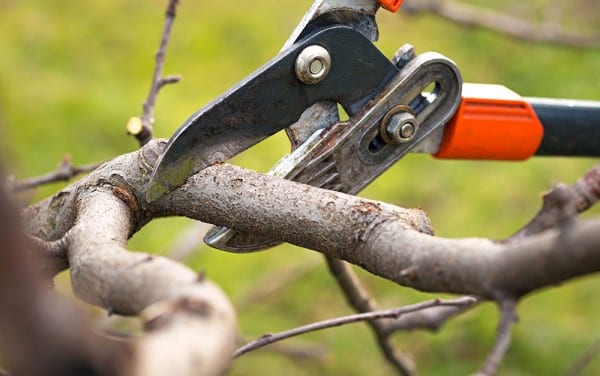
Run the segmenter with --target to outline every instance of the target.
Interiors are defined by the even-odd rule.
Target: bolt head
[[[298,79],[303,83],[309,85],[313,85],[325,79],[331,67],[331,58],[329,52],[323,47],[319,45],[311,45],[302,50],[296,59],[295,68],[295,72]]]

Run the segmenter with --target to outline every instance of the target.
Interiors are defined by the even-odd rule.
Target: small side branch
[[[405,314],[437,306],[461,306],[473,304],[476,300],[469,297],[464,297],[459,299],[447,300],[442,300],[438,299],[402,307],[372,312],[358,314],[345,316],[313,323],[275,334],[267,334],[252,342],[239,348],[233,353],[233,357],[236,358],[246,353],[276,342],[299,335],[315,331],[359,322],[383,319],[395,319]]]
[[[8,183],[9,189],[13,192],[20,192],[33,189],[51,183],[63,181],[68,181],[76,176],[93,171],[102,164],[102,162],[89,164],[80,166],[76,166],[72,165],[70,155],[65,155],[57,167],[55,171],[41,176],[17,180],[10,178]]]
[[[330,272],[334,277],[347,300],[348,304],[359,313],[365,313],[375,311],[378,309],[376,304],[365,289],[361,284],[357,276],[347,264],[330,256],[325,256],[326,261]],[[374,334],[381,351],[388,362],[402,375],[410,375],[414,374],[415,366],[411,359],[406,356],[395,349],[390,339],[391,332],[385,322],[381,320],[372,320],[367,322]]]
[[[600,338],[598,338],[577,360],[565,373],[565,376],[576,376],[581,374],[581,373],[590,362],[593,359],[600,354]]]
[[[39,256],[44,257],[60,257],[65,258],[67,257],[68,241],[68,233],[59,239],[54,241],[47,241],[35,236],[28,236],[30,242],[34,251],[38,253]]]
[[[504,357],[510,346],[511,338],[511,331],[513,326],[517,319],[516,310],[516,302],[513,300],[503,300],[499,302],[500,308],[500,320],[497,332],[497,336],[495,345],[478,375],[483,375],[487,376],[496,375],[499,367]]]
[[[534,234],[540,233],[549,229],[563,226],[576,215],[588,209],[600,199],[600,164],[590,170],[581,178],[571,185],[559,184],[555,186],[548,192],[544,194],[542,208],[530,222],[506,241],[512,241],[525,238]]]
[[[463,25],[487,28],[520,40],[558,44],[568,46],[590,48],[600,46],[600,34],[582,34],[562,29],[558,24],[547,22],[541,25],[537,25],[520,18],[501,13],[496,11],[462,3],[458,1],[446,0],[417,0],[406,2],[402,9],[408,12],[416,13],[421,12],[428,12],[449,20]]]
[[[179,75],[173,75],[163,76],[164,61],[173,23],[176,16],[176,9],[179,4],[179,0],[169,0],[165,14],[165,22],[158,51],[155,56],[155,66],[151,83],[150,91],[146,100],[143,104],[143,112],[141,118],[135,117],[130,120],[127,125],[127,131],[136,138],[141,146],[146,144],[153,139],[154,115],[154,109],[158,93],[163,86],[179,82],[181,78]]]

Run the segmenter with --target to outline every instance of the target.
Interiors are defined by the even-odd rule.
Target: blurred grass
[[[125,136],[126,119],[138,114],[148,89],[154,54],[162,28],[165,0],[50,2],[39,0],[0,0],[0,131],[7,168],[18,177],[31,176],[52,170],[65,152],[71,154],[76,164],[102,160],[137,149],[134,139]],[[537,158],[521,163],[439,161],[425,155],[411,155],[395,165],[361,195],[409,207],[423,207],[430,215],[438,235],[455,237],[468,236],[506,237],[524,224],[539,208],[539,193],[557,181],[572,182],[598,161],[589,159]],[[157,135],[167,138],[187,116],[274,56],[311,2],[263,0],[233,3],[198,0],[182,2],[168,51],[165,73],[181,73],[184,81],[161,92],[156,110]],[[433,49],[454,59],[467,82],[501,83],[526,96],[568,97],[600,100],[597,77],[600,66],[600,51],[523,43],[486,30],[466,28],[429,16],[392,15],[381,11],[381,48],[389,57],[402,43],[410,42],[421,52]],[[599,279],[592,276],[532,295],[521,304],[512,348],[502,370],[505,375],[561,374],[600,333]],[[248,355],[235,362],[232,374],[291,375],[341,374],[354,375],[386,375],[393,372],[382,360],[366,325],[355,325],[313,334],[288,342],[292,344],[321,344],[330,350],[324,363],[294,360],[266,351]],[[488,304],[449,323],[441,333],[399,333],[396,342],[414,356],[423,375],[457,375],[471,373],[482,363],[493,341],[497,316],[494,307]],[[251,337],[350,312],[323,265],[283,293],[261,301],[240,314],[241,333]],[[236,302],[261,276],[319,257],[317,253],[286,245],[259,254],[231,255],[200,246],[188,262],[193,268],[205,270]],[[179,232],[191,223],[184,219],[164,219],[153,222],[131,240],[131,248],[166,253]],[[264,172],[290,148],[281,133],[235,159],[235,163]],[[429,295],[406,289],[359,271],[384,307],[425,300]],[[529,2],[475,2],[505,10],[516,9],[536,20],[550,1]],[[600,29],[600,15],[580,11],[568,13],[564,22],[592,30]],[[58,184],[38,190],[36,198],[44,197],[62,186]],[[600,374],[600,359],[596,359],[583,374]]]

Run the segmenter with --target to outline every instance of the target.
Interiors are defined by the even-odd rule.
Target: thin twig
[[[100,162],[79,166],[73,166],[71,162],[71,158],[69,155],[65,155],[57,167],[55,171],[41,176],[28,178],[17,180],[10,177],[8,184],[9,187],[12,192],[19,192],[29,190],[48,184],[61,181],[68,181],[77,175],[90,172],[96,169],[104,162]]]
[[[580,374],[583,370],[590,362],[592,359],[600,354],[600,338],[598,338],[592,344],[577,360],[565,373],[565,376],[576,376]]]
[[[472,305],[460,307],[435,307],[405,315],[387,324],[387,330],[391,333],[398,331],[406,331],[424,329],[434,332],[439,331],[444,324],[452,318],[476,306],[476,304],[472,304]]]
[[[325,256],[328,267],[346,298],[348,304],[358,312],[363,313],[379,310],[376,304],[365,289],[361,284],[359,279],[349,266],[344,262],[336,259],[330,256]],[[414,373],[415,369],[415,365],[413,361],[395,348],[390,339],[391,331],[389,330],[386,322],[381,320],[372,320],[367,322],[376,338],[378,345],[386,360],[402,375],[410,375]]]
[[[511,299],[499,301],[500,309],[500,319],[497,333],[496,342],[485,363],[479,372],[479,375],[491,376],[496,374],[504,356],[510,347],[511,337],[511,329],[517,319],[516,312],[516,302]]]
[[[463,25],[481,27],[495,31],[520,40],[558,44],[569,46],[589,48],[600,46],[600,34],[582,34],[563,29],[557,24],[546,22],[542,25],[537,25],[520,18],[498,12],[493,10],[466,4],[457,1],[447,0],[442,1],[436,0],[417,0],[405,2],[402,10],[413,13],[428,12]]]
[[[266,349],[275,353],[280,354],[294,360],[298,360],[303,361],[307,360],[319,362],[323,362],[327,355],[328,350],[326,348],[319,346],[311,346],[313,347],[294,345],[290,345],[281,343],[279,344],[274,344]]]
[[[127,132],[137,138],[141,147],[153,139],[154,115],[154,109],[158,93],[163,86],[174,83],[179,82],[181,77],[177,75],[173,75],[163,76],[163,71],[167,45],[170,37],[171,31],[176,15],[176,9],[179,4],[179,0],[169,0],[165,14],[165,22],[158,50],[155,55],[156,62],[151,83],[150,91],[146,100],[143,104],[143,113],[141,118],[135,117],[130,120],[127,125]]]
[[[310,332],[353,323],[387,318],[392,319],[400,317],[401,315],[436,306],[461,306],[473,304],[476,300],[469,297],[463,297],[458,299],[448,300],[443,300],[437,299],[402,307],[372,312],[350,315],[322,321],[313,323],[275,334],[267,334],[254,341],[247,344],[237,349],[233,354],[234,359],[246,353],[276,342],[292,337]]]

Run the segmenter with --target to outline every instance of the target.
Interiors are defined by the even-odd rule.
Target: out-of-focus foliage
[[[125,124],[131,116],[139,114],[153,68],[153,56],[162,29],[165,0],[84,0],[73,2],[30,0],[0,0],[0,123],[4,157],[11,172],[18,176],[36,175],[53,169],[64,153],[70,153],[77,164],[110,158],[137,148],[134,138],[125,137]],[[539,193],[557,181],[572,182],[598,160],[555,158],[538,158],[519,163],[438,161],[426,155],[411,155],[396,165],[363,192],[364,196],[409,207],[423,207],[430,215],[439,235],[505,237],[525,223],[539,207]],[[156,133],[167,138],[186,117],[276,54],[311,2],[266,0],[229,2],[187,0],[181,6],[168,50],[166,73],[181,73],[184,81],[161,92],[156,110]],[[406,41],[421,51],[436,50],[455,60],[467,82],[501,83],[526,96],[570,97],[600,100],[598,81],[600,51],[522,43],[487,30],[469,29],[429,16],[392,15],[381,11],[381,39],[378,46],[389,56]],[[558,374],[564,371],[600,333],[599,278],[590,277],[530,296],[520,307],[520,321],[515,330],[514,343],[502,370],[505,375]],[[233,375],[312,375],[316,374],[387,375],[392,371],[380,356],[366,325],[357,325],[313,334],[288,342],[289,346],[318,345],[329,349],[324,362],[292,360],[269,351],[247,355],[234,363]],[[414,356],[423,375],[460,375],[478,369],[493,341],[497,314],[490,304],[451,322],[441,333],[398,333],[397,343]],[[350,312],[323,266],[279,293],[257,302],[240,314],[242,332],[250,337]],[[228,255],[200,245],[189,261],[193,268],[205,270],[238,303],[261,277],[320,256],[315,253],[287,245],[265,252],[247,255]],[[180,231],[191,222],[181,219],[155,221],[131,240],[131,248],[166,253]],[[284,136],[279,134],[234,160],[238,164],[264,171],[290,149]],[[416,302],[430,296],[405,289],[360,272],[384,307]],[[581,8],[565,5],[564,22],[579,29],[600,30],[598,7],[594,1],[577,1]],[[539,20],[553,2],[546,0],[527,2],[470,1]],[[600,374],[600,360],[596,358],[585,374]],[[58,185],[39,190],[37,198],[53,193]]]

